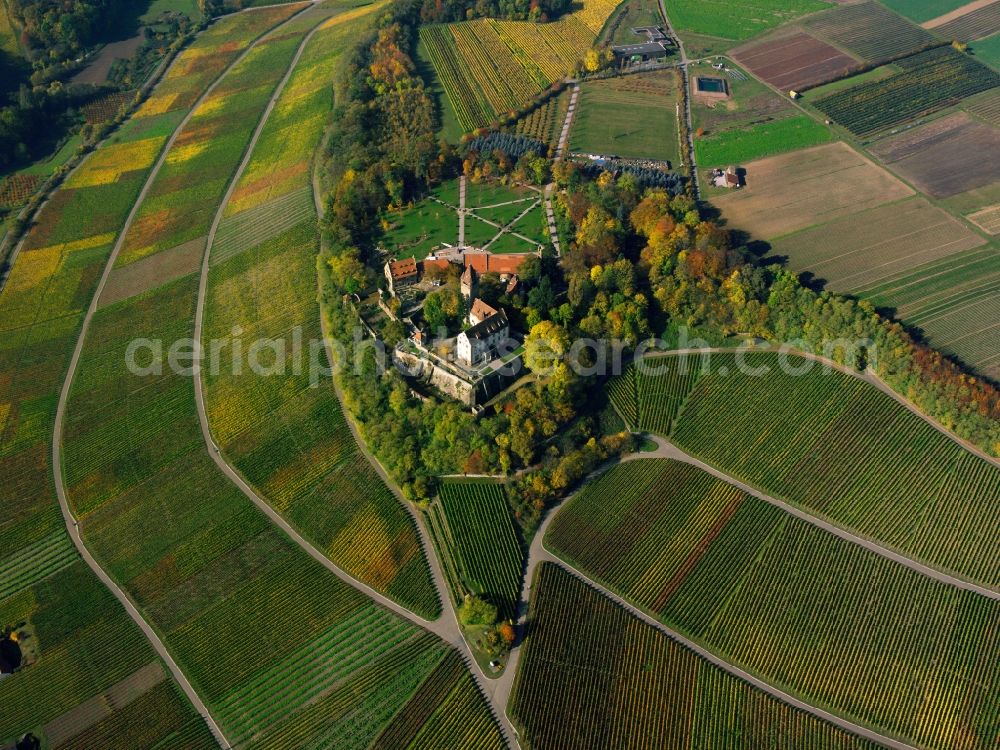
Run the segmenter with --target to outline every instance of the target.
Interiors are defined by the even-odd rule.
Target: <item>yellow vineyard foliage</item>
[[[178,92],[169,93],[165,92],[162,94],[152,96],[146,100],[138,110],[134,116],[136,118],[142,118],[155,116],[170,111],[179,94]]]
[[[361,7],[335,16],[329,19],[320,26],[320,31],[365,16],[382,8],[387,4],[388,0],[381,0],[381,1],[370,5]]]
[[[172,165],[186,162],[195,158],[206,150],[210,145],[209,141],[197,141],[180,146],[175,146],[171,148],[166,158],[166,163]]]
[[[147,168],[152,164],[165,140],[163,136],[131,142],[115,144],[101,149],[93,153],[69,179],[66,183],[66,187],[77,188],[103,185],[115,183],[126,172]]]

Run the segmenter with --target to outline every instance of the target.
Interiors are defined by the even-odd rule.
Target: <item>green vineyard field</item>
[[[620,464],[594,482],[559,512],[545,540],[552,549],[588,575],[735,664],[812,703],[929,748],[990,748],[991,694],[1000,677],[1000,642],[994,629],[1000,618],[998,602],[940,583],[808,524],[687,464],[659,459]],[[927,700],[928,695],[955,695],[962,694],[960,704]],[[955,643],[976,644],[975,648],[955,649]]]
[[[995,540],[1000,537],[1000,520],[994,510],[1000,498],[1000,469],[967,450],[874,387],[844,373],[792,356],[789,365],[807,369],[800,375],[782,371],[776,354],[753,352],[743,356],[746,368],[739,367],[733,354],[712,354],[711,372],[692,381],[676,375],[681,364],[671,365],[660,378],[636,377],[639,428],[670,436],[678,446],[737,478],[932,565],[993,586],[1000,584],[1000,558],[996,554]],[[614,382],[611,394],[623,400],[627,382]],[[755,368],[766,368],[759,376],[748,373]],[[689,358],[689,372],[698,362]]]
[[[520,593],[524,556],[503,487],[493,482],[465,481],[446,481],[441,485],[439,500],[431,511],[435,539],[450,571],[449,582],[456,602],[460,602],[467,592],[480,596],[496,606],[501,619],[514,618]]]
[[[784,704],[723,672],[626,611],[558,566],[546,562],[536,571],[528,620],[530,629],[511,698],[510,715],[518,729],[522,745],[533,750],[548,750],[586,747],[592,750],[628,748],[659,750],[770,748],[777,750],[874,750],[874,746]]]

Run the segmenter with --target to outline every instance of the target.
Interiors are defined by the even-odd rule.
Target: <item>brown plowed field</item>
[[[883,169],[861,156],[847,145],[838,142],[746,163],[747,187],[727,194],[712,201],[721,212],[729,227],[749,232],[753,237],[768,240],[914,194],[910,188]]]
[[[758,77],[783,91],[803,90],[842,76],[853,67],[857,65],[858,61],[830,45],[808,34],[800,32],[788,36],[768,40],[745,46],[733,52],[733,57]]]
[[[826,224],[789,235],[774,242],[772,253],[788,257],[788,267],[797,272],[810,272],[834,291],[851,292],[861,290],[904,272],[917,265],[941,259],[985,244],[985,240],[946,212],[933,206],[922,197],[915,196],[901,202],[884,205],[868,211],[843,217]]]
[[[902,134],[880,141],[871,147],[872,152],[924,192],[939,198],[946,197],[984,186],[996,180],[998,175],[996,162],[987,155],[1000,153],[1000,130],[988,126],[974,120],[964,113],[957,113],[937,120]]]

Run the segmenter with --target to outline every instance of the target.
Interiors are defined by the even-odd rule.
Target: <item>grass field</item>
[[[745,163],[747,187],[713,199],[730,227],[750,232],[755,238],[768,240],[912,195],[912,189],[844,144],[837,142],[825,145]]]
[[[777,701],[715,667],[623,609],[555,564],[545,563],[536,570],[528,619],[531,626],[511,697],[510,716],[518,728],[521,744],[532,750],[647,748],[735,750],[750,747],[759,748],[829,750],[874,750],[873,746]]]
[[[536,251],[538,245],[547,242],[541,221],[540,193],[526,188],[507,186],[495,181],[486,180],[474,182],[467,181],[466,208],[470,211],[465,220],[465,242],[467,246],[486,249],[493,253],[527,253]],[[382,238],[382,245],[396,258],[412,257],[420,259],[438,250],[457,246],[459,222],[457,210],[460,202],[459,182],[456,178],[438,186],[430,196],[409,207],[388,213],[385,217],[389,225]]]
[[[1000,70],[1000,32],[987,38],[976,41],[971,47],[973,53],[977,60],[991,66],[994,70]]]
[[[677,126],[677,80],[674,72],[658,72],[583,83],[569,139],[569,150],[576,152],[616,155],[624,158],[649,159],[678,163],[680,150]]]
[[[495,483],[447,481],[441,485],[438,502],[432,507],[430,515],[435,538],[456,603],[461,602],[466,593],[473,593],[496,606],[501,619],[516,618],[516,606],[520,593],[524,556],[503,487]]]
[[[817,0],[705,0],[666,0],[666,11],[674,27],[678,30],[710,35],[735,40],[747,39],[800,16],[830,7],[828,3]]]
[[[917,23],[923,23],[967,4],[967,0],[883,0],[884,5]]]
[[[725,166],[731,164],[740,164],[753,160],[829,142],[832,138],[829,128],[804,114],[748,127],[743,130],[732,129],[715,135],[707,135],[694,141],[697,161],[702,167]]]
[[[851,293],[870,288],[926,262],[937,261],[986,244],[983,239],[945,211],[933,206],[921,197],[915,196],[904,200],[846,216],[825,224],[788,235],[773,241],[771,252],[774,256],[787,259],[787,268],[800,273],[808,273],[834,291]]]
[[[589,486],[559,513],[546,538],[548,546],[590,576],[726,658],[799,696],[927,748],[990,748],[990,688],[1000,676],[1000,644],[993,634],[1000,604],[935,581],[816,528],[687,464],[649,459],[618,465]],[[959,703],[926,700],[927,695],[949,695],[956,685],[962,685]],[[954,649],[955,640],[978,644],[986,651]],[[921,690],[905,689],[919,683]]]
[[[784,371],[774,353],[750,352],[743,359],[748,368],[765,367],[758,376],[737,365],[733,354],[712,355],[710,373],[698,375],[698,360],[687,360],[689,377],[635,374],[640,427],[665,433],[672,402],[684,404],[669,434],[680,447],[735,477],[886,545],[937,567],[994,587],[1000,579],[1000,561],[991,551],[1000,523],[992,509],[1000,493],[1000,470],[961,447],[872,386],[856,378],[793,357]],[[673,400],[644,398],[650,380],[652,393],[669,391]],[[797,376],[791,373],[803,362],[809,369]],[[681,373],[683,358],[669,368]],[[666,378],[667,388],[654,382]],[[749,433],[758,437],[753,441],[744,440]]]

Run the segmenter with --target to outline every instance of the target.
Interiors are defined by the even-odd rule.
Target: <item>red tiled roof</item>
[[[433,268],[445,270],[453,264],[449,260],[442,258],[436,258],[434,259],[426,259],[420,262],[423,271]]]
[[[418,271],[415,258],[404,258],[406,259],[391,262],[389,265],[390,274],[394,280],[405,278],[416,275]]]
[[[481,274],[489,272],[515,274],[523,262],[535,254],[501,254],[479,253],[464,253],[464,259],[466,267],[471,267]]]
[[[474,302],[471,308],[470,317],[474,317],[479,320],[483,320],[497,313],[497,310],[493,308],[478,297]]]

